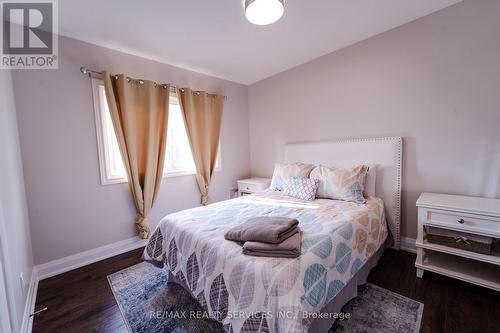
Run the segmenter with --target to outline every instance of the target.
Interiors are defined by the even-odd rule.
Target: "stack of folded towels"
[[[300,256],[301,248],[301,233],[296,219],[284,217],[258,217],[252,218],[241,224],[228,230],[224,235],[225,239],[234,241],[243,242],[243,253],[247,255],[270,257],[295,258]]]

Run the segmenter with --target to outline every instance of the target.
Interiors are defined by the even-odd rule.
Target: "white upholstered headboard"
[[[387,137],[385,138],[351,139],[345,139],[330,141],[298,143],[289,144],[285,145],[285,162],[289,163],[296,162],[303,162],[318,165],[346,167],[362,164],[377,166],[376,187],[376,196],[384,201],[387,222],[392,235],[394,248],[400,249],[400,230],[402,151],[402,137]]]

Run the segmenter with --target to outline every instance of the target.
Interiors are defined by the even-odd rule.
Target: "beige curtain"
[[[183,115],[193,156],[197,170],[197,180],[201,195],[201,202],[204,206],[209,203],[209,188],[215,167],[218,150],[222,116],[224,100],[224,96],[207,94],[206,92],[193,92],[190,88],[177,89],[179,102]]]
[[[151,81],[130,79],[123,75],[111,75],[105,71],[103,77],[107,99],[119,146],[128,176],[128,180],[139,216],[136,221],[139,237],[144,239],[148,237],[150,231],[147,220],[148,215],[156,199],[162,179],[166,145],[169,104],[169,85],[158,85]]]

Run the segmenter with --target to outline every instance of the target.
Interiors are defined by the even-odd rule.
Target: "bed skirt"
[[[367,278],[372,268],[376,266],[386,247],[386,245],[382,245],[351,279],[344,287],[326,306],[322,308],[321,313],[339,313],[345,304],[358,295],[357,290],[358,286],[366,283]],[[317,332],[328,332],[335,320],[335,318],[318,318],[313,321],[309,327],[308,331],[312,333]]]
[[[388,242],[386,241],[359,270],[336,296],[333,300],[329,302],[326,306],[322,308],[321,313],[340,313],[343,306],[353,298],[357,297],[357,290],[358,286],[366,283],[367,278],[372,268],[376,266],[386,247]],[[335,320],[335,318],[319,318],[312,320],[309,326],[308,331],[312,333],[323,332],[328,332]],[[188,287],[172,273],[168,270],[169,276],[169,282],[173,282],[180,285],[196,299]]]

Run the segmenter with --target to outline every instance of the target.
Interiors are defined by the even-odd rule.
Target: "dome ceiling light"
[[[259,25],[267,25],[275,22],[281,18],[284,12],[284,0],[245,0],[245,15],[248,21],[254,24]]]

